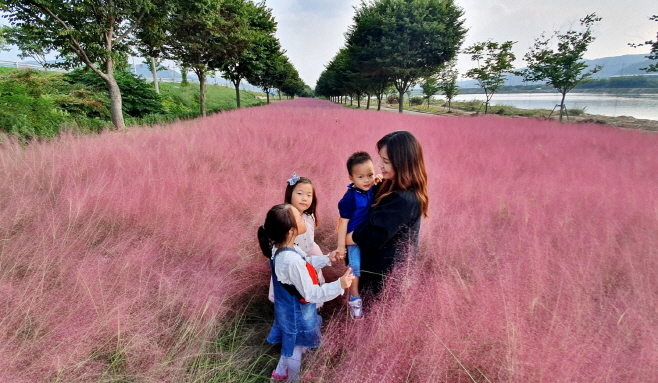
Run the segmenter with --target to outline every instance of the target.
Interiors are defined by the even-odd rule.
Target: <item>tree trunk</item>
[[[108,55],[106,64],[107,78],[106,80],[108,87],[111,104],[110,112],[112,121],[116,129],[126,129],[122,109],[122,102],[121,93],[115,78],[114,78],[112,57]]]
[[[120,90],[116,81],[112,73],[108,74],[108,79],[107,83],[109,88],[109,92],[111,103],[111,118],[113,123],[117,129],[125,129],[125,126],[122,109],[122,100]]]
[[[360,99],[361,99],[360,95],[357,95],[358,99],[357,97],[357,108],[360,109]]]
[[[267,105],[269,105],[270,101],[269,94],[269,89],[267,89],[266,92],[267,101]]]
[[[371,96],[369,93],[367,96],[367,101],[366,110],[369,110],[370,106],[370,100]]]
[[[152,74],[155,91],[159,94],[159,87],[157,75],[157,70],[156,61],[154,57],[150,57],[151,62]]]
[[[350,96],[350,106],[353,106],[353,98],[354,97]]]
[[[205,85],[206,80],[205,76],[205,72],[201,69],[200,73],[197,73],[200,83],[200,96],[199,100],[200,106],[200,110],[202,117],[206,117],[205,100],[205,90],[206,92]]]
[[[377,97],[377,111],[380,111],[381,107],[381,101],[383,96],[382,94],[378,94]]]
[[[240,80],[238,80],[236,81],[238,82],[234,81],[233,82],[235,86],[236,96],[237,108],[240,108],[240,99],[239,88]]]
[[[280,89],[277,89],[277,90],[279,101],[281,101],[281,93]]]
[[[399,90],[399,98],[398,102],[399,106],[399,113],[403,113],[403,98],[404,92],[401,90]]]
[[[562,96],[560,107],[560,110],[559,121],[562,122],[564,106],[564,102],[566,94],[567,93],[563,93]]]

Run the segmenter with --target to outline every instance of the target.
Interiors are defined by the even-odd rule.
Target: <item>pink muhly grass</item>
[[[319,199],[319,220],[316,240],[325,251],[335,247],[336,204],[349,182],[343,163],[352,152],[365,149],[377,160],[375,142],[391,130],[410,129],[423,144],[430,183],[430,218],[423,220],[419,261],[398,267],[380,302],[374,304],[364,321],[353,323],[343,310],[327,318],[322,349],[306,364],[321,381],[653,381],[658,362],[657,266],[658,228],[656,136],[594,125],[561,125],[547,121],[491,117],[449,118],[355,111],[320,100],[299,100],[230,112],[163,127],[81,137],[63,137],[47,143],[31,143],[25,150],[9,142],[0,151],[0,381],[101,381],[123,376],[136,381],[182,381],[189,378],[191,364],[202,355],[221,324],[253,294],[266,294],[270,270],[256,245],[255,232],[270,206],[282,202],[286,179],[294,171],[313,180]],[[326,272],[331,282],[341,271],[341,267]]]
[[[423,145],[430,179],[431,217],[423,221],[419,262],[397,270],[381,302],[374,306],[364,322],[352,323],[348,320],[330,324],[325,333],[325,344],[311,365],[330,381],[478,381],[558,381],[656,381],[654,372],[658,367],[658,312],[655,304],[658,294],[655,275],[658,265],[657,136],[602,127],[489,117],[483,118],[427,118],[398,115],[390,120],[406,121]]]

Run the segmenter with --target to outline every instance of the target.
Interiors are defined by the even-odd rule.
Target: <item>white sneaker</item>
[[[362,319],[363,317],[362,304],[362,300],[363,299],[359,298],[355,300],[350,300],[349,299],[348,304],[350,308],[350,314],[353,319]]]

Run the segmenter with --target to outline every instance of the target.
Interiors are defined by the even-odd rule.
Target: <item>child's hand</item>
[[[376,185],[382,182],[383,180],[383,175],[381,174],[376,174],[374,180],[374,184]]]
[[[346,256],[347,252],[346,247],[345,245],[339,245],[337,249],[335,251],[337,260],[344,260]]]
[[[328,256],[329,260],[333,263],[332,264],[336,263],[339,259],[337,256],[338,250],[333,250]]]
[[[340,279],[341,289],[346,289],[350,287],[355,276],[352,273],[352,268],[350,267],[349,266],[345,273]]]

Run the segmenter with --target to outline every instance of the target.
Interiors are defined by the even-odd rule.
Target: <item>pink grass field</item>
[[[419,259],[397,267],[383,296],[362,321],[349,321],[347,311],[325,312],[324,345],[304,363],[318,382],[658,382],[658,136],[603,126],[566,124],[530,119],[419,116],[347,109],[326,101],[302,99],[235,111],[166,126],[30,143],[25,150],[10,141],[0,145],[0,382],[194,381],[191,364],[200,357],[222,323],[253,294],[267,294],[269,270],[254,235],[270,206],[282,202],[286,179],[294,171],[313,180],[318,194],[320,226],[316,240],[324,250],[333,249],[338,202],[348,182],[344,163],[351,152],[367,149],[378,162],[374,143],[387,132],[402,129],[413,131],[423,145],[430,185],[430,218],[423,221]]]

